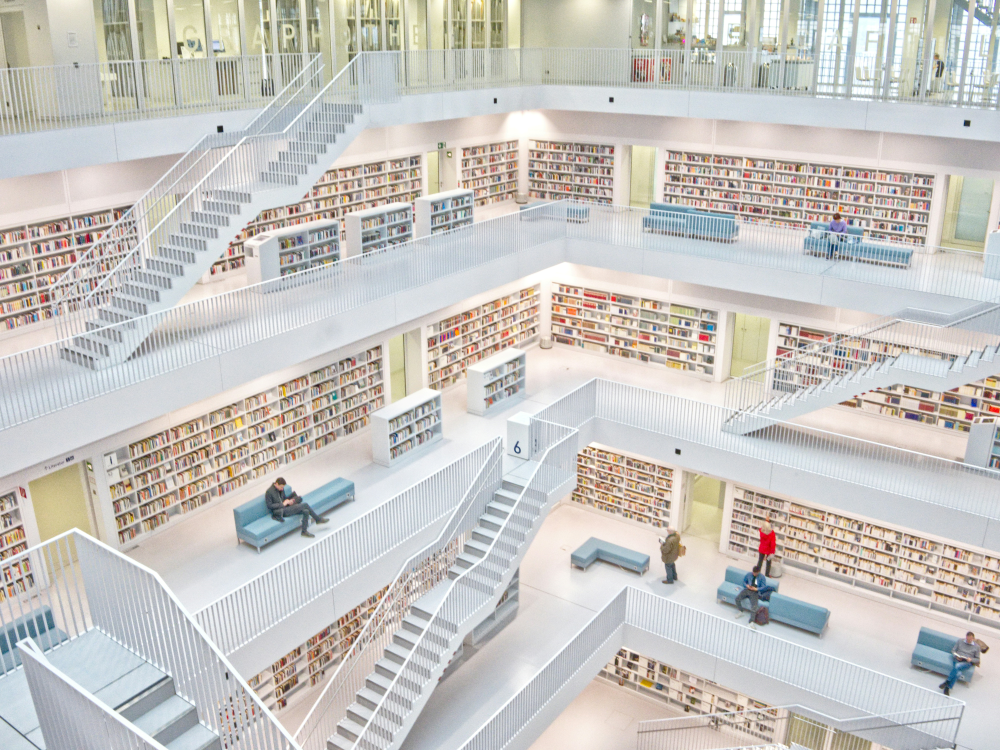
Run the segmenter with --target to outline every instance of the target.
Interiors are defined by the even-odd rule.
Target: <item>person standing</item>
[[[737,596],[735,602],[738,612],[735,619],[739,619],[744,613],[742,602],[749,599],[751,609],[750,614],[750,623],[751,627],[756,627],[755,620],[757,612],[760,608],[759,599],[759,591],[767,587],[767,582],[765,577],[761,574],[759,566],[755,566],[751,573],[746,574],[743,581],[743,588]]]
[[[293,491],[286,494],[286,481],[279,476],[265,494],[265,504],[275,520],[283,522],[287,516],[301,515],[301,535],[310,538],[316,536],[308,531],[308,526],[310,517],[318,524],[326,524],[330,520],[320,516]]]
[[[681,554],[682,547],[680,543],[680,537],[676,529],[671,526],[667,526],[667,537],[661,541],[660,549],[661,553],[661,559],[665,567],[666,577],[662,582],[666,584],[672,584],[677,580],[676,561]]]
[[[951,652],[953,660],[952,668],[947,678],[939,687],[946,695],[950,695],[950,691],[954,686],[960,674],[980,664],[981,649],[975,638],[974,633],[970,631],[966,633],[965,640],[957,640]]]
[[[771,563],[776,550],[776,535],[769,521],[765,520],[759,531],[760,540],[758,550],[759,556],[757,566],[758,569],[764,567],[766,577],[771,577]]]

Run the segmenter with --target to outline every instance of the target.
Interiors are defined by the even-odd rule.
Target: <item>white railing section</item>
[[[805,704],[812,696],[844,706],[851,715],[863,714],[855,726],[855,732],[877,724],[888,715],[919,729],[907,735],[929,738],[918,746],[924,750],[954,746],[963,710],[963,702],[759,631],[754,631],[731,621],[630,586],[623,589],[463,745],[461,750],[500,750],[510,744],[563,688],[574,682],[580,690],[581,669],[593,658],[627,645],[628,629],[645,632],[801,691]],[[596,672],[604,663],[590,666]]]
[[[164,746],[83,688],[51,664],[32,639],[23,639],[18,645],[27,683],[45,744],[49,749],[72,748],[79,750],[167,750]]]
[[[574,476],[577,447],[577,431],[557,428],[548,434],[559,438],[550,442],[483,557],[453,580],[447,593],[435,609],[421,634],[365,724],[355,743],[357,748],[386,750],[399,742],[398,732],[410,721],[408,716],[414,707],[422,706],[431,682],[440,676],[449,658],[453,640],[471,618],[499,596],[515,569],[514,561],[525,554],[525,543],[535,529],[548,493]]]
[[[389,552],[454,513],[471,501],[467,491],[501,450],[498,438],[477,448],[329,534],[198,611],[194,617],[223,653],[230,654],[257,638]]]
[[[596,378],[536,414],[531,421],[532,449],[546,443],[539,436],[551,423],[579,429],[590,421],[606,422],[657,435],[663,435],[741,456],[792,468],[807,473],[992,519],[1000,519],[1000,471],[971,466],[963,463],[825,431],[761,417],[763,427],[750,437],[723,430],[725,423],[737,413],[732,409],[611,381]]]
[[[280,54],[235,56],[212,59],[112,61],[37,67],[5,68],[0,72],[0,99],[7,105],[0,110],[0,135],[99,125],[162,117],[259,108],[268,103],[283,86],[320,55]]]
[[[296,741],[306,750],[325,750],[327,739],[335,733],[338,721],[346,716],[348,707],[356,701],[357,694],[375,668],[376,662],[383,658],[386,646],[393,642],[393,635],[400,626],[411,605],[444,579],[474,528],[502,482],[503,443],[499,438],[483,446],[476,453],[480,470],[436,539],[407,560],[380,600],[378,605],[295,734]]]
[[[50,610],[55,627],[72,640],[94,627],[173,678],[177,694],[196,706],[200,722],[220,736],[223,746],[235,750],[295,750],[294,741],[198,625],[156,573],[76,529],[1,561],[0,572],[5,580],[25,580],[23,595],[9,596],[0,606],[0,626],[46,616]],[[60,639],[40,633],[36,639],[43,647],[56,645]]]
[[[900,315],[886,316],[815,342],[804,349],[790,351],[747,368],[740,377],[731,379],[726,384],[726,405],[736,410],[755,410],[853,373],[864,373],[897,361],[900,354],[909,354],[926,360],[931,373],[939,371],[942,360],[961,365],[970,362],[970,355],[987,353],[991,361],[1000,343],[1000,306],[991,305],[943,325],[933,325],[908,319]],[[903,367],[916,368],[922,363],[911,358]]]
[[[60,349],[73,343],[72,337],[0,358],[0,430],[274,336],[278,336],[404,291],[501,259],[519,257],[530,260],[539,246],[568,239],[561,260],[577,260],[576,248],[588,251],[578,262],[601,260],[609,267],[634,266],[638,272],[659,253],[674,253],[755,267],[771,268],[975,300],[991,300],[1000,297],[1000,281],[983,279],[981,254],[919,253],[920,269],[893,269],[846,261],[828,261],[804,256],[802,244],[807,233],[766,225],[741,224],[740,239],[735,245],[680,236],[654,235],[641,230],[646,210],[623,207],[586,206],[590,219],[588,223],[566,222],[567,202],[559,202],[402,244],[367,256],[346,259],[332,265],[251,286],[95,330],[110,339],[133,336],[134,326],[147,333],[143,348],[126,361],[96,372],[61,360]]]
[[[837,748],[841,750],[870,750],[873,744],[894,750],[938,750],[942,741],[941,737],[925,731],[927,724],[933,725],[936,733],[950,734],[949,725],[958,726],[962,714],[955,715],[955,708],[923,709],[897,714],[838,719],[798,704],[730,712],[643,721],[637,725],[637,750],[724,750],[730,748],[786,749],[794,744],[808,748]]]
[[[917,103],[984,109],[998,108],[998,76],[984,67],[969,69],[966,86],[938,86],[892,66],[858,57],[856,78],[833,84],[808,52],[789,58],[758,50],[713,52],[709,51],[552,48],[516,49],[417,50],[401,52],[362,52],[358,57],[391,60],[407,93],[521,86],[557,85],[716,92]],[[245,109],[262,104],[307,62],[309,55],[283,54],[172,61],[150,60],[8,69],[0,79],[0,92],[9,105],[0,117],[0,135],[211,111]]]

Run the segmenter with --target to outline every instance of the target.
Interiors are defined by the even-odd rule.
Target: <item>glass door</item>
[[[988,231],[994,184],[993,180],[988,178],[974,178],[949,175],[947,199],[942,236],[942,246],[968,250],[983,251]]]

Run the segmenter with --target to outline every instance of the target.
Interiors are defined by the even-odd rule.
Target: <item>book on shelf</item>
[[[649,460],[593,443],[582,450],[577,456],[577,486],[570,497],[573,502],[657,528],[665,528],[669,523],[673,485],[673,468]]]
[[[440,393],[430,389],[422,389],[373,413],[371,434],[373,460],[383,466],[391,466],[405,457],[410,457],[416,449],[428,446],[442,440],[442,417],[443,413]]]

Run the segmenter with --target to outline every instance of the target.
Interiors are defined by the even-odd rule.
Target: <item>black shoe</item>
[[[283,517],[276,517],[272,516],[273,520],[277,521],[278,522],[285,522],[286,519]]]
[[[948,687],[948,684],[946,680],[939,685],[939,689],[944,689]]]
[[[313,538],[316,536],[315,535],[305,530],[301,531],[301,536],[309,538]]]
[[[943,688],[943,691],[944,695],[949,696],[950,696],[950,690],[947,686]]]
[[[321,518],[317,520],[314,522],[317,524],[324,524],[329,522],[329,518]]]

